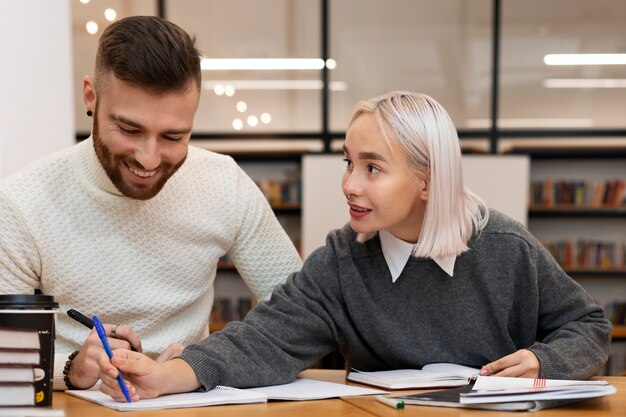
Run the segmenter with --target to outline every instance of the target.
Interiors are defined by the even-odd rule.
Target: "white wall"
[[[0,55],[3,59],[0,74],[0,179],[42,156],[75,143],[74,132],[71,37],[70,0],[22,0],[0,2],[0,14],[2,21],[0,28]]]
[[[302,254],[305,259],[314,250],[325,243],[325,237],[330,230],[341,227],[349,221],[347,206],[341,190],[341,180],[345,167],[342,155],[304,155],[302,166],[302,186],[303,192],[302,215]],[[488,206],[503,212],[526,225],[527,221],[529,178],[530,161],[527,156],[486,156],[465,155],[462,160],[464,181],[465,185],[485,200]]]

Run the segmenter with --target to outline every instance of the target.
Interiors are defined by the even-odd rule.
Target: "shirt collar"
[[[108,176],[96,154],[94,147],[93,139],[91,136],[77,145],[76,146],[77,152],[74,153],[71,162],[82,181],[90,190],[100,193],[110,194],[123,197],[124,195],[117,189]]]
[[[392,277],[392,282],[396,281],[402,272],[414,250],[414,244],[409,243],[397,238],[391,233],[386,230],[379,230],[382,251]],[[452,277],[456,259],[456,255],[432,258],[442,270]]]

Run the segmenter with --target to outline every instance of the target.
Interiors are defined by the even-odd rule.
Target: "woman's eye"
[[[371,165],[368,168],[369,172],[373,174],[377,174],[381,172],[381,170],[375,166]]]
[[[350,168],[352,164],[352,161],[350,159],[346,158],[343,159],[344,163],[346,163],[346,168]]]

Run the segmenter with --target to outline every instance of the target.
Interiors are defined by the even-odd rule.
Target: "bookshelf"
[[[626,340],[626,325],[615,325],[613,329],[613,336],[612,334],[613,340],[619,339],[623,339]]]
[[[539,155],[531,160],[531,186],[529,192],[529,230],[549,247],[566,272],[576,280],[611,314],[611,303],[626,302],[626,192],[623,185],[626,180],[626,165],[623,154],[609,155],[597,155],[590,153],[586,158],[577,154],[569,155],[565,154]],[[613,324],[613,345],[617,347],[626,341],[626,324]],[[595,259],[583,261],[583,251],[596,253]]]

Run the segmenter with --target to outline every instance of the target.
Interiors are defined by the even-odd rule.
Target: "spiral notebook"
[[[195,392],[179,394],[166,395],[152,399],[146,399],[130,403],[118,402],[114,400],[109,396],[99,391],[99,389],[81,390],[69,390],[65,393],[120,411],[150,410],[197,407],[231,404],[263,403],[267,401],[267,396],[263,394],[238,389],[229,387],[218,386],[214,389],[206,392]]]

